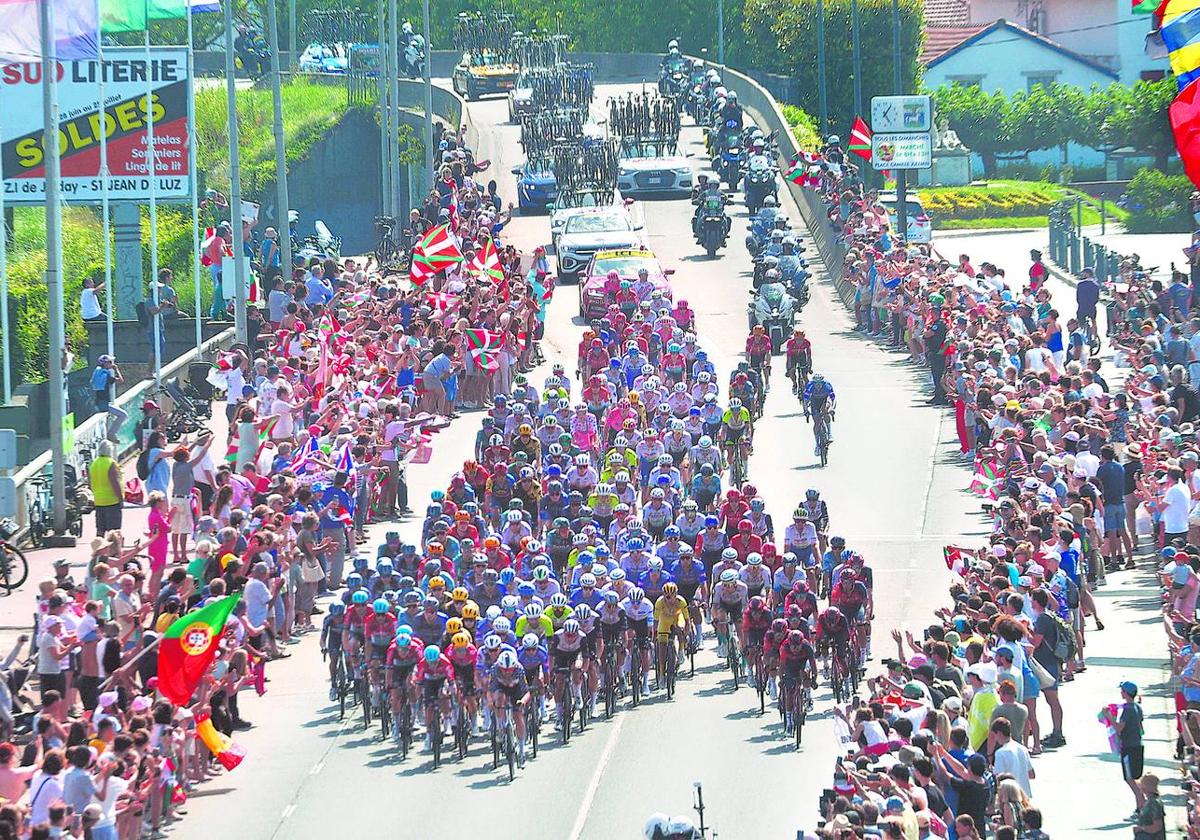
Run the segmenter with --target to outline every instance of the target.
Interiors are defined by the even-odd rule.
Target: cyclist
[[[675,643],[678,653],[677,662],[683,653],[683,643],[690,633],[691,621],[689,602],[679,595],[678,585],[673,582],[666,582],[662,588],[662,595],[655,601],[653,613],[656,626],[656,652],[659,675],[664,674],[666,662],[666,645]],[[672,635],[678,636],[675,640],[671,639]]]
[[[580,665],[580,655],[584,642],[584,637],[580,623],[573,618],[565,621],[562,626],[554,635],[553,651],[556,713],[561,724],[563,712],[562,699],[565,688],[563,673],[568,673],[572,700],[576,708],[581,703],[582,681],[583,675]]]
[[[798,395],[802,393],[802,388],[807,385],[808,379],[812,369],[812,347],[803,330],[799,328],[795,328],[793,335],[786,343],[785,347],[786,359],[786,373],[792,383],[793,393]]]
[[[728,407],[722,417],[722,425],[719,435],[727,464],[731,463],[738,454],[737,450],[744,436],[752,445],[753,433],[753,423],[750,411],[744,405],[740,398],[732,397],[729,401]]]
[[[403,697],[411,706],[413,700],[411,676],[423,656],[424,644],[421,639],[413,636],[409,628],[403,627],[398,630],[387,652],[385,675],[385,686],[388,692],[394,719],[399,720]],[[398,727],[393,727],[393,737],[399,742],[400,732]]]
[[[322,654],[328,656],[330,680],[330,694],[329,698],[332,702],[337,699],[337,684],[336,680],[337,666],[342,657],[343,641],[345,622],[346,606],[339,601],[331,604],[328,613],[323,622],[320,637],[320,649]]]
[[[763,325],[759,324],[753,327],[745,343],[745,354],[751,368],[759,372],[765,379],[769,379],[772,350],[771,341]]]
[[[360,589],[353,592],[350,607],[346,610],[345,623],[345,641],[346,650],[356,670],[361,666],[364,621],[372,610],[368,605],[369,597],[365,589]]]
[[[748,602],[748,591],[745,583],[739,579],[738,571],[732,568],[728,568],[720,572],[719,581],[713,588],[710,608],[716,630],[719,650],[725,652],[730,624],[735,628],[740,650],[745,651],[746,641],[741,619]]]
[[[698,648],[702,640],[703,630],[703,621],[702,606],[708,602],[707,577],[703,562],[696,558],[694,550],[686,543],[681,545],[679,559],[671,566],[669,573],[678,587],[679,593],[690,605],[692,635],[692,643]]]
[[[849,651],[851,625],[844,613],[835,607],[831,606],[821,612],[816,621],[816,640],[823,651],[830,653],[840,661],[847,672],[850,664]]]
[[[866,643],[867,617],[866,608],[870,597],[865,584],[859,581],[853,569],[844,569],[837,584],[833,589],[830,600],[831,606],[838,608],[844,614],[851,627],[856,627],[856,643],[860,651],[865,649]]]
[[[793,521],[784,531],[784,551],[793,553],[805,569],[807,574],[811,576],[810,585],[816,584],[816,558],[813,551],[818,545],[818,533],[814,522],[810,520],[808,508],[802,506],[796,508],[793,513]]]
[[[756,595],[750,598],[742,620],[742,629],[747,649],[753,654],[762,654],[764,640],[772,625],[772,615],[766,599],[760,595]],[[748,684],[752,675],[747,673]]]
[[[809,689],[815,688],[817,680],[815,653],[803,630],[791,630],[779,650],[779,665],[781,686],[785,692],[796,689],[801,679],[805,679]],[[794,723],[791,707],[785,709],[785,727],[791,727]],[[810,693],[807,700],[807,706],[811,709],[812,697]]]
[[[450,735],[450,697],[453,690],[454,678],[454,668],[450,661],[435,644],[423,648],[423,653],[412,677],[412,681],[421,687],[426,729],[425,749],[432,749],[432,735],[434,707],[440,707],[443,730],[442,735]]]
[[[830,594],[833,583],[833,577],[835,566],[840,564],[840,559],[845,549],[845,538],[838,536],[832,536],[829,541],[829,549],[822,554],[820,591],[824,597]]]
[[[508,650],[499,655],[490,676],[489,691],[493,708],[498,711],[515,708],[518,713],[513,715],[513,724],[518,743],[518,751],[517,758],[519,766],[524,767],[527,735],[524,716],[521,712],[531,699],[530,687],[526,677],[527,671],[522,665],[514,651]]]
[[[824,423],[827,441],[833,443],[832,420],[833,414],[836,409],[836,397],[832,384],[826,381],[822,373],[813,373],[811,380],[805,388],[803,395],[804,410],[806,418],[811,416],[814,422],[814,437],[818,422]]]
[[[757,551],[750,551],[746,557],[746,564],[739,572],[740,579],[746,585],[749,598],[762,598],[767,604],[772,589],[771,570],[764,564],[762,555]]]
[[[649,694],[649,675],[650,666],[649,641],[649,620],[654,617],[654,604],[648,600],[642,590],[635,587],[621,604],[629,634],[627,641],[627,647],[639,655],[642,678],[642,694]]]
[[[827,547],[827,536],[830,518],[827,505],[820,497],[819,491],[813,488],[806,490],[806,497],[802,506],[806,512],[809,520],[815,528],[820,552],[824,553]]]
[[[475,665],[479,651],[472,642],[469,634],[461,630],[452,637],[447,657],[454,667],[455,681],[459,703],[459,714],[465,714],[471,732],[477,735],[480,731],[477,718],[477,700],[475,680]]]

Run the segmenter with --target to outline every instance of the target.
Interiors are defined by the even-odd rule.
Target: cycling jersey
[[[548,637],[553,634],[554,628],[551,619],[543,613],[535,621],[526,616],[519,617],[515,625],[515,632],[518,637],[524,637],[527,633],[532,633],[542,638]]]
[[[654,605],[653,611],[658,635],[667,637],[673,627],[683,628],[687,623],[689,612],[689,606],[687,601],[677,595],[673,599],[663,595],[658,598]]]
[[[784,641],[779,648],[779,655],[781,674],[785,680],[796,680],[806,669],[815,671],[815,654],[812,646],[807,642],[803,642],[797,649],[788,641]]]
[[[827,639],[837,642],[844,642],[848,640],[850,631],[850,625],[846,615],[836,608],[831,607],[822,612],[817,620],[817,638],[822,639]]]
[[[735,412],[729,408],[722,414],[722,424],[732,429],[739,429],[747,425],[751,422],[751,418],[749,410],[743,406]]]
[[[389,613],[377,614],[371,613],[364,622],[364,634],[372,649],[372,656],[382,656],[387,650],[389,645],[393,640],[396,634],[397,618]]]
[[[852,587],[848,590],[840,583],[833,590],[830,597],[831,606],[836,607],[851,621],[855,621],[867,603],[868,595],[866,588],[861,582],[855,581]]]

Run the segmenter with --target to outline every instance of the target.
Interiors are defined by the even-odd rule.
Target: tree
[[[1003,134],[1007,147],[1006,152],[1027,159],[1029,152],[1066,145],[1068,137],[1064,120],[1066,116],[1059,98],[1063,91],[1051,92],[1041,85],[1036,85],[1028,92],[1018,91],[1009,99],[1007,112],[1002,117]]]
[[[810,113],[818,113],[818,82],[816,26],[816,0],[746,0],[744,25],[746,53],[737,55],[748,66],[796,77],[801,95],[798,104]],[[837,130],[848,129],[853,119],[853,57],[851,33],[851,12],[849,0],[824,0],[827,95],[831,124]],[[894,94],[892,0],[859,0],[863,102],[865,110],[873,96]],[[923,36],[923,3],[919,0],[899,0],[901,17],[902,79],[905,92],[916,92],[919,69],[917,62]]]
[[[985,175],[994,172],[997,155],[1008,152],[1012,149],[1008,134],[1012,124],[1009,114],[1011,107],[1009,101],[1002,92],[988,94],[976,85],[964,86],[956,83],[950,86],[943,86],[933,91],[936,110],[940,118],[945,119],[967,148],[979,154],[983,160]]]
[[[1177,93],[1177,84],[1173,76],[1154,82],[1140,81],[1122,91],[1118,91],[1119,85],[1110,86],[1108,90],[1117,102],[1108,120],[1111,136],[1118,147],[1127,145],[1154,155],[1158,170],[1166,170],[1169,156],[1175,152],[1175,142],[1166,111]]]

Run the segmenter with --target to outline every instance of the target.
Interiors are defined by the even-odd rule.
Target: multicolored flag
[[[1194,81],[1178,93],[1168,110],[1169,121],[1173,129],[1178,153],[1183,163],[1185,171],[1194,185],[1200,188],[1200,81]]]
[[[972,493],[994,499],[998,497],[997,487],[1003,475],[1003,470],[995,461],[986,463],[982,462],[977,464],[976,471],[969,488]]]
[[[1154,14],[1160,4],[1161,0],[1132,0],[1132,10],[1133,14]]]
[[[99,41],[99,11],[96,0],[55,0],[52,7],[56,58],[60,60],[87,60],[97,58]],[[0,0],[0,64],[40,62],[43,56],[41,41],[40,8],[44,0]]]
[[[503,337],[502,333],[481,329],[467,329],[465,333],[469,355],[478,370],[486,372],[494,372],[499,370],[499,355],[502,345]]]
[[[321,318],[318,324],[318,333],[321,342],[325,344],[331,343],[341,327],[335,316],[330,312],[326,312]]]
[[[174,621],[166,630],[159,645],[157,674],[159,691],[165,698],[178,705],[187,705],[197,686],[213,661],[224,627],[240,596],[235,594],[213,602],[202,608],[182,616]]]
[[[504,280],[504,270],[495,245],[492,239],[488,236],[470,264],[470,268],[485,275],[497,284]]]
[[[314,457],[319,451],[319,446],[315,437],[309,437],[308,441],[295,455],[287,468],[296,475],[303,475],[308,469],[310,464],[314,463]]]
[[[426,295],[426,303],[435,311],[441,313],[446,312],[455,307],[459,304],[460,300],[459,296],[454,294],[443,292],[433,292]]]
[[[1172,70],[1177,79],[1179,90],[1183,91],[1190,83],[1200,77],[1200,4],[1196,7],[1172,17],[1169,9],[1160,30],[1162,40],[1168,52],[1168,56]]]
[[[954,546],[944,546],[943,550],[944,560],[948,569],[954,573],[961,576],[966,566],[967,550]]]
[[[801,185],[807,172],[807,165],[800,157],[792,160],[787,169],[783,174],[783,177],[794,184]]]
[[[464,258],[454,236],[450,231],[448,224],[444,223],[433,228],[414,246],[410,271],[410,280],[418,286],[423,285],[428,278],[456,263],[461,263]]]
[[[245,753],[243,749],[217,730],[212,723],[208,712],[199,712],[195,719],[197,736],[205,746],[228,772],[238,766],[245,757]]]
[[[869,161],[871,157],[871,146],[872,132],[861,116],[857,116],[850,132],[847,149],[862,158]]]

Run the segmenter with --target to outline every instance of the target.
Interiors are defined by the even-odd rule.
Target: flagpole
[[[62,271],[61,171],[60,147],[58,143],[59,113],[56,70],[57,64],[52,2],[38,3],[41,28],[43,108],[44,129],[42,146],[45,162],[45,207],[47,258],[45,275],[48,304],[49,326],[47,362],[49,379],[50,417],[50,445],[52,461],[52,503],[54,531],[74,544],[74,540],[66,535],[66,515],[64,427],[66,387],[62,356],[65,345],[64,309]]]
[[[0,156],[0,340],[3,344],[3,395],[5,405],[11,401],[11,360],[10,351],[8,305],[7,244],[8,232],[5,212],[3,162]]]
[[[149,180],[149,205],[152,309],[154,310],[151,321],[154,377],[156,384],[161,382],[162,347],[160,338],[162,327],[162,316],[159,307],[158,275],[159,267],[157,228],[157,166],[155,156],[155,149],[153,103],[153,79],[151,49],[150,21],[148,12],[144,37],[146,64],[146,91],[147,153]]]
[[[237,238],[233,259],[235,280],[234,299],[234,319],[237,342],[247,342],[247,305],[246,272],[240,172],[240,158],[234,53],[232,0],[226,0],[222,4],[224,14],[227,115],[230,168],[230,193],[229,198],[231,231]]]
[[[112,265],[110,219],[109,173],[107,151],[107,122],[104,55],[102,40],[98,39],[97,61],[99,74],[98,91],[100,136],[99,141],[100,156],[99,171],[101,182],[102,231],[104,260],[104,281],[106,297],[106,347],[108,356],[115,356],[114,322],[114,302],[112,286]]]
[[[198,193],[198,179],[196,153],[194,82],[194,47],[193,12],[189,1],[187,12],[187,44],[188,90],[187,102],[188,160],[190,180],[190,196],[192,215],[193,241],[193,269],[195,336],[195,344],[198,355],[203,343],[202,304],[202,287],[200,255],[201,244],[199,222]]]

